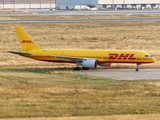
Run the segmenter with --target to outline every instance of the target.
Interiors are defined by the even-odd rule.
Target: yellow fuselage
[[[98,64],[107,63],[134,63],[138,64],[147,63],[152,63],[156,61],[149,53],[141,51],[135,51],[117,50],[70,50],[66,49],[61,50],[57,49],[40,49],[36,50],[33,50],[27,51],[28,52],[32,54],[33,55],[23,55],[21,56],[27,57],[38,60],[52,62],[62,62],[75,63],[75,61],[64,60],[62,59],[51,57],[52,56],[60,56],[75,57],[90,58],[94,58],[98,59]],[[26,52],[26,51],[24,51],[22,52]]]

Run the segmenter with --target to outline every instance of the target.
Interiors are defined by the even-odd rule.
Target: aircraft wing
[[[7,51],[7,52],[20,55],[31,55],[31,53],[21,52],[11,51]]]
[[[87,58],[79,57],[75,57],[61,56],[57,56],[47,55],[55,58],[59,58],[60,59],[73,61],[80,62],[87,59],[95,59],[98,60],[95,58]]]

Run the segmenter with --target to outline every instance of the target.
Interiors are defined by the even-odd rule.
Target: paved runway
[[[127,14],[132,15],[139,15],[144,14],[142,15],[156,14],[160,14],[160,9],[146,9],[142,10],[114,10],[100,11],[73,11],[59,12],[54,14],[59,15],[129,15]]]
[[[102,77],[115,79],[118,80],[140,80],[144,79],[142,80],[149,79],[160,79],[160,69],[139,69],[141,70],[137,72],[133,69],[93,69],[95,70],[85,71],[74,71],[74,73],[82,74],[87,75]]]
[[[61,10],[45,11],[27,11],[19,13],[0,13],[0,16],[40,16],[44,15],[42,16],[47,15],[143,15],[141,14],[145,15],[156,14],[160,14],[160,9],[146,9],[142,10],[142,9],[140,10],[115,10],[99,11],[100,10],[96,11],[75,11],[65,10]]]
[[[105,22],[109,21],[107,22],[112,21],[160,21],[160,18],[136,18],[134,19],[82,19],[68,20],[0,20],[0,23],[46,23],[44,22],[48,23],[51,22],[49,23],[54,22]]]
[[[52,15],[137,15],[156,14],[160,14],[160,9],[154,10],[150,10],[146,9],[148,10],[121,10],[99,11],[73,11],[63,10],[59,10],[44,12],[37,12],[37,14],[27,13],[0,13],[0,16],[35,16]],[[101,22],[106,21],[104,22],[111,21],[160,21],[160,18],[134,18],[132,19],[86,19],[64,20],[0,20],[0,23],[29,23],[50,22]]]

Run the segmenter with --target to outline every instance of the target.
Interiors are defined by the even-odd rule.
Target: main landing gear
[[[77,66],[72,69],[76,71],[83,70],[89,70],[90,68],[83,67],[79,67],[81,64],[81,62],[77,62],[76,65]]]
[[[81,67],[74,67],[73,70],[77,71],[81,70]]]
[[[139,71],[140,66],[138,66],[142,64],[137,64],[137,66],[135,70],[135,71]]]
[[[81,67],[74,67],[73,70],[78,70],[76,71],[83,70],[89,70],[91,68]]]

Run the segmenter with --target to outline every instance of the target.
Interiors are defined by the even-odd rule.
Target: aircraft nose
[[[156,62],[156,59],[154,58],[151,59],[153,60],[151,61]]]

